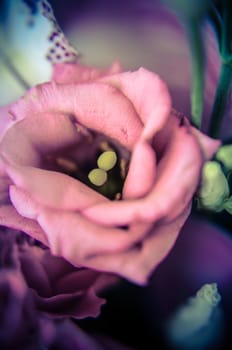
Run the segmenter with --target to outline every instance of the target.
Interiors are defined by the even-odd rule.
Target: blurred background
[[[142,66],[158,73],[168,84],[175,108],[190,116],[190,87],[191,83],[190,54],[183,27],[176,14],[156,0],[50,0],[55,16],[61,28],[73,47],[77,49],[82,63],[106,68],[116,60],[120,61],[125,70],[133,70]],[[230,297],[232,288],[231,238],[223,233],[221,237],[217,226],[203,222],[198,218],[196,222],[189,221],[182,232],[175,248],[170,255],[155,272],[149,287],[144,288],[133,285],[125,281],[117,288],[110,291],[106,294],[108,302],[103,308],[102,314],[97,320],[88,319],[77,323],[88,332],[107,334],[138,350],[169,349],[163,328],[167,316],[187,298],[193,294],[205,283],[218,281],[224,298],[223,302],[227,312],[226,319],[227,323],[225,340],[220,344],[220,349],[226,348],[230,341],[231,307]],[[45,18],[36,18],[32,5],[30,12],[21,9],[15,12],[12,6],[15,1],[2,1],[1,6],[1,21],[3,29],[0,33],[0,104],[4,105],[21,96],[28,87],[50,79],[52,69],[51,64],[45,57],[49,44],[47,39],[50,28]],[[219,66],[215,37],[212,30],[206,26],[208,70],[211,74],[207,78],[207,86],[205,114],[209,112],[212,103]],[[230,227],[227,216],[225,227]],[[24,1],[30,4],[37,2]],[[10,15],[6,16],[6,8]],[[215,349],[211,345],[210,350]]]
[[[68,39],[81,55],[81,62],[100,67],[109,66],[114,60],[119,60],[125,69],[136,69],[141,66],[157,72],[168,82],[175,105],[181,104],[186,112],[189,111],[189,92],[187,88],[190,84],[190,61],[188,48],[181,25],[174,14],[166,8],[161,8],[158,0],[137,0],[131,1],[99,0],[95,1],[87,0],[60,0],[51,2],[57,20]],[[20,9],[5,24],[5,35],[2,39],[2,49],[7,52],[8,64],[10,59],[12,64],[19,72],[29,85],[48,79],[50,73],[48,62],[44,59],[46,47],[45,39],[48,31],[46,21],[35,17],[34,24],[28,31],[28,24],[31,15]],[[6,61],[0,54],[0,69],[1,85],[0,104],[12,100],[21,93],[22,89],[12,78],[9,69],[3,69]],[[16,1],[5,1],[5,3],[11,3],[14,8]]]

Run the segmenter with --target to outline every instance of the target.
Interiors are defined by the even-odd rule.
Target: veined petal
[[[8,112],[9,106],[7,105],[3,106],[0,106],[0,139],[1,140],[7,130],[14,122],[10,117],[9,113]]]
[[[1,205],[0,208],[0,225],[12,228],[17,230],[22,231],[28,234],[32,237],[48,246],[48,242],[46,237],[43,231],[36,221],[34,221],[24,217],[19,214],[18,213],[12,205]]]
[[[90,257],[86,264],[90,268],[95,268],[101,271],[107,269],[107,271],[118,274],[134,283],[141,285],[146,285],[152,272],[162,261],[166,256],[173,246],[178,236],[180,230],[189,214],[190,207],[187,207],[185,211],[173,222],[166,225],[161,224],[160,226],[156,226],[153,232],[151,231],[149,235],[143,241],[140,246],[131,246],[131,248],[121,253],[116,252],[109,255],[104,254],[99,256]]]
[[[138,71],[132,72],[126,72],[103,78],[100,80],[116,87],[126,95],[133,104],[144,125],[144,128],[142,134],[143,139],[148,139],[154,136],[154,134],[160,130],[166,124],[170,114],[171,108],[171,99],[166,84],[161,80],[159,76],[141,67]]]
[[[36,220],[46,233],[49,244],[54,254],[63,256],[74,265],[76,266],[81,264],[85,266],[86,262],[89,258],[99,254],[117,252],[127,249],[135,244],[146,235],[147,231],[151,225],[142,223],[134,223],[126,230],[115,227],[110,228],[105,226],[99,225],[84,218],[80,213],[72,211],[64,211],[51,209],[40,205],[25,192],[13,185],[10,190],[11,200],[19,214],[30,219]]]
[[[123,198],[125,199],[134,198],[138,198],[146,195],[151,189],[155,181],[156,167],[156,158],[155,153],[151,146],[147,142],[142,141],[135,145],[132,155],[131,159],[128,173],[124,184],[123,191]]]
[[[32,167],[27,167],[12,165],[6,165],[6,171],[9,176],[15,185],[25,191],[38,203],[53,208],[68,210],[82,210],[97,203],[104,201],[108,202],[108,199],[84,184],[64,174]]]
[[[14,115],[16,119],[21,119],[27,116],[43,113],[60,112],[63,114],[71,115],[75,117],[79,123],[85,125],[85,127],[95,130],[108,136],[115,139],[127,148],[131,148],[134,143],[138,139],[142,129],[142,124],[133,106],[118,89],[103,83],[79,84],[74,84],[58,85],[55,82],[39,85],[28,91],[25,95],[12,105],[10,112]]]
[[[4,138],[1,143],[1,152],[4,156],[7,159],[11,162],[22,165],[28,165],[39,166],[40,162],[42,156],[50,154],[60,149],[73,145],[78,142],[81,136],[74,124],[69,117],[60,113],[41,113],[28,118],[23,119],[16,122],[13,128],[10,128],[5,134]]]
[[[109,75],[118,73],[122,71],[121,65],[117,60],[107,69],[100,69],[77,63],[67,63],[55,64],[53,71],[52,80],[60,84],[81,83],[92,82],[101,77],[107,76]]]

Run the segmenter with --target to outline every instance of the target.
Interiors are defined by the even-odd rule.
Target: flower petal
[[[12,228],[17,230],[22,231],[28,234],[32,237],[48,246],[48,242],[44,233],[38,223],[33,220],[23,217],[19,214],[18,213],[13,206],[9,205],[1,205],[0,208],[0,225]]]
[[[159,76],[141,67],[138,71],[132,72],[126,72],[106,77],[100,80],[110,84],[116,87],[126,95],[130,99],[134,106],[144,125],[142,136],[145,139],[149,139],[158,131],[163,128],[168,119],[171,109],[171,99],[166,84],[161,80]]]
[[[128,173],[124,184],[123,191],[123,198],[125,199],[133,198],[137,198],[141,197],[145,195],[150,191],[155,180],[156,167],[155,160],[155,152],[149,144],[142,141],[135,145],[132,155],[131,159]]]
[[[111,228],[99,225],[86,219],[80,214],[76,212],[61,211],[51,209],[41,206],[37,203],[25,192],[14,186],[11,186],[10,191],[11,200],[19,214],[30,219],[36,220],[46,233],[49,243],[50,248],[55,255],[62,256],[76,266],[81,264],[84,266],[89,257],[98,254],[119,251],[127,248],[141,240],[147,232],[151,224],[135,223],[126,230],[115,227]]]
[[[178,216],[191,200],[194,192],[198,184],[202,163],[202,156],[197,141],[193,135],[189,132],[187,127],[183,126],[178,128],[170,141],[169,147],[164,156],[159,163],[157,170],[156,182],[152,190],[145,199],[126,200],[121,202],[109,202],[109,204],[101,203],[100,204],[84,210],[85,216],[90,219],[95,220],[103,224],[109,224],[124,225],[134,221],[139,221],[152,222],[165,217],[171,220]]]
[[[7,129],[14,123],[12,119],[10,117],[9,112],[8,114],[9,106],[7,105],[5,106],[0,106],[0,139],[1,140]]]
[[[221,141],[219,140],[214,140],[206,135],[202,133],[197,129],[193,127],[191,127],[191,131],[197,139],[199,143],[202,150],[203,155],[205,160],[210,160],[216,152],[219,147],[220,147],[221,143]]]
[[[83,137],[82,133],[78,132],[77,128],[68,116],[58,113],[41,113],[25,119],[17,121],[14,126],[7,131],[1,143],[1,153],[12,162],[16,162],[17,164],[32,165],[39,166],[41,162],[41,156],[46,156],[51,153],[61,149],[75,144]]]
[[[190,207],[189,207],[174,221],[166,225],[155,226],[154,230],[141,244],[141,246],[131,246],[131,248],[121,253],[116,253],[108,255],[104,254],[99,256],[94,256],[92,259],[90,258],[86,265],[90,268],[95,268],[99,270],[107,271],[118,274],[134,283],[142,285],[146,285],[151,274],[160,262],[165,258],[177,239],[179,232],[187,217],[189,215]]]
[[[35,297],[35,301],[39,309],[44,313],[57,318],[72,317],[78,319],[83,319],[89,317],[95,317],[99,316],[101,305],[105,304],[105,300],[96,296],[93,288],[89,288],[89,290],[81,292],[79,290],[75,291],[77,292],[54,295],[47,297],[41,297],[36,294]],[[75,276],[78,278],[78,275]]]
[[[94,81],[99,78],[105,76],[121,72],[122,70],[120,63],[116,61],[107,69],[102,69],[90,67],[89,66],[77,63],[67,63],[55,64],[53,69],[53,73],[52,80],[53,80],[60,84],[81,83],[89,82]]]
[[[25,191],[39,204],[59,209],[68,210],[82,210],[97,203],[104,201],[108,202],[108,199],[89,187],[67,175],[53,171],[50,171],[32,167],[10,165],[6,165],[6,169],[7,173],[15,185]]]
[[[111,138],[115,139],[127,148],[131,148],[140,135],[142,129],[142,125],[139,118],[132,105],[125,96],[116,89],[103,83],[79,84],[58,85],[53,82],[36,86],[29,91],[11,107],[11,112],[17,120],[32,115],[43,113],[60,112],[64,114],[75,116],[78,122],[86,127],[97,131],[106,135]]]

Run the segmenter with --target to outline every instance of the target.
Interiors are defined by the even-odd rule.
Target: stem
[[[213,28],[217,37],[218,42],[220,43],[222,36],[222,26],[223,28],[222,18],[220,14],[216,8],[216,7],[212,2],[209,9],[209,11],[208,16],[212,26],[213,26]]]
[[[187,23],[187,30],[188,40],[190,44],[191,53],[192,57],[192,79],[191,102],[191,109],[192,121],[196,127],[200,128],[201,126],[203,109],[204,93],[204,48],[200,28],[198,21],[192,20]]]
[[[229,89],[231,84],[232,76],[232,65],[225,63],[222,60],[219,78],[216,92],[215,96],[214,103],[210,120],[209,135],[216,138],[218,137],[220,133],[220,129],[222,122],[226,106],[227,98],[229,93]]]
[[[223,23],[222,40],[221,47],[221,53],[222,57],[226,57],[225,58],[229,56],[231,51],[232,29],[231,12],[232,14],[232,4],[231,0],[223,0],[223,9],[222,13]]]

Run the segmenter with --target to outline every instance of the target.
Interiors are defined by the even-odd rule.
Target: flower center
[[[106,144],[102,144],[103,150],[106,146],[106,150],[99,155],[97,159],[97,168],[92,169],[88,174],[89,184],[90,186],[102,194],[111,199],[120,199],[124,182],[126,176],[128,163],[126,159],[118,157],[117,153],[111,147],[108,143],[104,143]]]
[[[120,199],[125,178],[127,173],[130,155],[128,150],[112,140],[109,140],[104,136],[88,130],[88,134],[82,135],[83,137],[76,144],[47,157],[47,161],[50,169],[57,171],[64,173],[80,181],[110,199]]]

